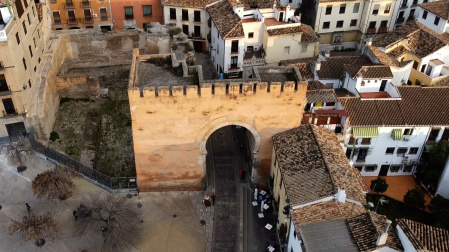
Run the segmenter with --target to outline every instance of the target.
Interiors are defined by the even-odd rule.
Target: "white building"
[[[320,37],[320,51],[333,51],[335,47],[340,48],[358,48],[367,35],[389,32],[392,21],[392,15],[395,9],[395,4],[397,0],[379,0],[375,1],[361,0],[350,1],[328,0],[315,1],[316,16],[314,24],[314,29]]]
[[[367,212],[363,206],[366,202],[364,193],[368,190],[357,170],[350,167],[348,161],[345,157],[338,140],[333,132],[314,125],[304,125],[273,136],[273,154],[270,174],[273,187],[273,196],[278,213],[277,229],[281,239],[286,245],[286,251],[302,252],[304,247],[311,251],[401,251],[402,247],[393,229],[385,216]]]
[[[393,22],[391,24],[390,30],[392,30],[398,26],[404,24],[408,21],[415,20],[419,16],[421,12],[419,6],[420,4],[429,2],[433,2],[433,0],[399,0],[394,3],[396,4],[392,18],[393,18]]]
[[[194,49],[200,52],[208,49],[209,44],[207,40],[207,35],[209,32],[208,21],[209,17],[205,8],[209,0],[182,1],[176,0],[164,0],[162,2],[164,13],[164,24],[174,24],[178,27],[193,41]]]
[[[447,243],[449,239],[449,231],[424,224],[406,219],[397,219],[396,231],[405,251],[407,252],[424,251],[447,251]]]
[[[295,8],[296,9],[300,7],[302,3],[302,0],[281,0],[279,1],[282,6],[286,6],[289,5]]]
[[[418,21],[427,27],[439,34],[449,33],[449,22],[448,24],[449,16],[449,1],[437,1],[439,2],[425,3],[418,6],[422,9],[418,17]]]
[[[442,139],[447,140],[449,136],[449,117],[441,116],[449,111],[449,87],[417,87],[402,86],[396,87],[400,98],[375,99],[349,98],[340,97],[340,101],[348,116],[346,120],[344,147],[346,155],[355,168],[359,169],[362,176],[381,176],[410,175],[414,173],[417,165],[419,164],[422,152],[428,150],[430,145],[437,143]]]
[[[213,64],[216,68],[218,73],[223,73],[229,76],[238,76],[246,67],[249,68],[256,65],[276,65],[282,60],[312,57],[317,54],[318,44],[318,38],[310,26],[307,26],[300,23],[299,17],[294,16],[294,8],[288,5],[284,7],[278,6],[272,1],[262,1],[255,5],[247,4],[246,1],[232,2],[225,0],[210,5],[206,8],[211,18],[211,39],[210,52]]]

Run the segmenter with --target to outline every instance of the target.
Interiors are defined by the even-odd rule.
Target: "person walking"
[[[26,208],[29,213],[31,211],[31,209],[28,203],[24,204],[26,205]]]
[[[74,216],[76,222],[78,218],[78,214],[77,211],[73,211],[73,214]]]
[[[212,202],[213,207],[215,204],[216,195],[213,193],[211,196]]]

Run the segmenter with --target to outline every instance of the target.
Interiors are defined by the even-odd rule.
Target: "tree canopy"
[[[28,241],[32,239],[36,239],[37,240],[46,238],[53,239],[57,237],[60,233],[60,229],[56,222],[54,218],[54,213],[47,211],[44,214],[38,215],[32,212],[25,214],[21,219],[17,220],[11,219],[11,224],[9,227],[10,235],[19,234],[24,241]]]
[[[46,197],[52,201],[56,199],[64,200],[68,198],[73,194],[73,190],[75,186],[73,182],[73,178],[78,175],[74,169],[65,167],[58,164],[54,169],[45,171],[37,175],[32,184],[33,191],[37,198],[42,198]]]
[[[380,193],[384,193],[388,189],[389,185],[387,183],[385,178],[379,177],[376,179],[371,181],[370,189],[378,194]]]
[[[424,192],[418,187],[416,187],[413,189],[408,191],[405,195],[403,200],[405,204],[411,207],[422,209],[426,208],[425,207],[425,203],[426,203],[424,196]]]

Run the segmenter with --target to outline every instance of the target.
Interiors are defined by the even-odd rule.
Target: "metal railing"
[[[376,28],[368,28],[367,30],[367,34],[371,34],[376,33]]]
[[[90,7],[90,1],[87,0],[83,0],[82,3],[82,7]]]
[[[30,143],[33,150],[43,155],[49,159],[66,166],[74,168],[85,179],[90,182],[93,182],[104,189],[113,192],[116,190],[128,189],[133,190],[137,188],[137,184],[136,177],[126,177],[112,178],[96,170],[91,168],[84,165],[78,161],[72,159],[68,156],[50,148],[42,144],[35,139],[34,131],[31,131],[29,137]]]
[[[403,23],[405,20],[405,18],[403,17],[399,18],[398,18],[396,22],[397,23]]]
[[[68,9],[74,9],[75,7],[74,3],[72,2],[66,2],[65,4],[65,8]]]

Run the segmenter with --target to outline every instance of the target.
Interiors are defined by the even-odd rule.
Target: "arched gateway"
[[[251,82],[203,84],[199,87],[194,85],[165,87],[140,87],[135,84],[132,72],[130,80],[130,87],[128,91],[132,121],[132,128],[138,185],[142,191],[185,190],[199,190],[204,187],[206,175],[206,159],[207,155],[206,144],[210,135],[219,128],[229,125],[236,125],[246,128],[254,137],[252,161],[252,176],[253,182],[263,183],[262,179],[269,173],[272,153],[272,142],[271,137],[275,134],[299,126],[302,119],[303,110],[306,100],[307,82],[302,80],[296,68],[290,68],[290,75],[295,75],[296,81],[282,82]],[[139,60],[134,59],[131,71],[138,68]],[[283,73],[275,76],[286,76],[285,69]]]

